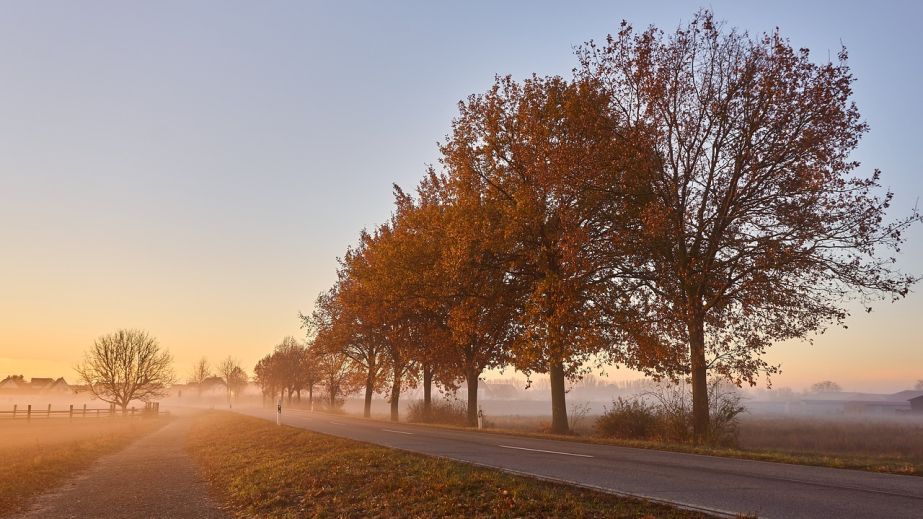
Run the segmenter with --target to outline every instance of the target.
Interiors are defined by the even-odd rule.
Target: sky
[[[447,134],[459,100],[487,89],[496,74],[571,74],[574,46],[618,30],[620,20],[672,29],[705,6],[730,25],[758,34],[779,27],[795,47],[807,47],[824,62],[846,44],[856,81],[854,98],[871,129],[855,154],[865,172],[882,169],[884,185],[896,193],[891,215],[906,216],[923,192],[919,161],[923,40],[918,36],[923,7],[915,2],[533,2],[145,2],[4,2],[0,29],[0,374],[74,377],[72,368],[97,337],[123,327],[145,328],[173,354],[180,379],[202,355],[214,362],[231,355],[248,370],[286,335],[303,336],[297,314],[310,311],[315,297],[335,281],[336,260],[363,229],[386,220],[391,212],[391,183],[413,187],[436,156],[436,143]],[[871,314],[856,312],[845,329],[830,330],[812,341],[777,344],[766,357],[784,368],[772,385],[799,389],[828,378],[849,390],[888,391],[906,389],[923,376],[923,284],[903,301],[877,305]],[[923,275],[923,228],[912,229],[898,264],[906,271]],[[638,378],[634,371],[608,370],[612,378]]]

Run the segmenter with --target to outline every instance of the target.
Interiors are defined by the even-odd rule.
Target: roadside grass
[[[117,451],[135,439],[164,425],[168,419],[118,418],[82,418],[71,421],[64,419],[3,420],[0,424],[0,459],[4,460],[0,475],[0,516],[6,516],[23,510],[31,497],[51,489],[72,474],[85,468],[102,455]]]
[[[212,412],[198,418],[190,433],[188,447],[213,489],[239,517],[633,517],[691,518],[707,516],[662,505],[560,484],[551,483],[457,462],[400,451],[284,426],[280,427],[265,420],[222,412]]]
[[[731,448],[647,440],[622,439],[597,436],[588,429],[581,427],[576,435],[558,435],[539,432],[548,419],[543,417],[499,417],[490,417],[491,427],[480,429],[446,424],[416,423],[410,425],[472,431],[484,434],[505,434],[525,437],[658,450],[762,461],[858,470],[902,475],[923,476],[923,422],[872,422],[868,421],[823,419],[809,420],[785,417],[746,418],[741,421],[739,447]],[[363,419],[350,414],[351,418]]]

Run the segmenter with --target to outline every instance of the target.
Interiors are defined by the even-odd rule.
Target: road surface
[[[284,410],[283,424],[318,432],[499,469],[513,473],[573,484],[618,494],[639,497],[720,515],[750,514],[773,519],[798,518],[923,518],[923,478],[849,470],[776,463],[543,439],[392,423],[296,410]],[[238,409],[243,414],[275,420],[275,409]]]

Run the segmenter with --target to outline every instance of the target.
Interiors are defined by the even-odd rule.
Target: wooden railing
[[[147,403],[142,409],[133,406],[124,410],[111,405],[107,408],[88,408],[86,404],[81,407],[70,406],[66,409],[52,409],[52,405],[48,404],[47,408],[34,406],[30,404],[24,406],[14,405],[12,410],[0,410],[0,420],[9,419],[21,419],[25,420],[59,418],[96,418],[122,416],[131,417],[150,417],[169,414],[169,411],[159,411],[159,402]]]

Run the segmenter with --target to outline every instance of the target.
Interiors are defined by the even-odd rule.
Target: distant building
[[[55,378],[32,378],[30,384],[30,389],[40,391],[50,387],[55,383]]]
[[[838,415],[842,414],[855,415],[892,415],[909,412],[913,409],[913,401],[923,397],[923,391],[907,390],[896,393],[890,394],[855,393],[840,392],[836,393],[821,393],[810,399],[801,400],[801,409],[805,414],[818,415]],[[923,409],[923,402],[916,404]]]
[[[18,390],[22,389],[27,386],[22,377],[9,376],[0,382],[0,390]]]
[[[923,394],[910,399],[909,400],[911,407],[911,411],[914,413],[923,413]]]

